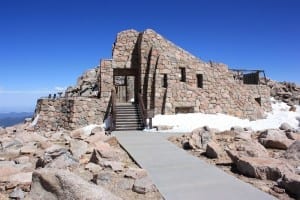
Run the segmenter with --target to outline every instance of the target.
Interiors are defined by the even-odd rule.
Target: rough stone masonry
[[[266,84],[248,84],[236,78],[236,72],[230,70],[225,64],[203,61],[167,40],[152,30],[148,29],[142,32],[134,30],[128,30],[118,33],[112,52],[112,59],[103,59],[98,67],[88,71],[78,79],[77,85],[67,89],[64,97],[55,99],[38,99],[35,115],[37,119],[36,128],[55,129],[60,127],[71,129],[93,123],[101,124],[107,108],[113,88],[117,89],[121,95],[122,90],[125,96],[122,101],[134,101],[139,92],[143,97],[144,103],[147,109],[154,109],[155,114],[173,114],[183,112],[222,113],[244,118],[253,119],[264,118],[264,111],[271,111],[270,90]],[[117,84],[120,77],[126,80],[121,84]]]

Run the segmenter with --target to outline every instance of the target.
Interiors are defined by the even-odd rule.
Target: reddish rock
[[[85,169],[88,170],[94,174],[98,174],[102,169],[103,168],[99,165],[94,163],[89,162],[91,163],[89,163],[85,165]]]
[[[32,186],[29,197],[32,199],[86,199],[101,200],[105,199],[106,200],[120,200],[120,198],[114,195],[110,192],[102,187],[98,185],[92,184],[83,179],[79,176],[71,172],[66,170],[50,169],[41,169],[33,172]]]
[[[287,137],[292,140],[296,140],[300,141],[300,133],[296,133],[291,131],[287,131],[286,134]]]
[[[23,146],[20,150],[20,154],[22,155],[26,154],[30,154],[32,155],[36,153],[37,151],[37,147],[35,145],[31,144],[29,145]]]
[[[201,149],[206,149],[206,145],[211,141],[214,139],[215,135],[214,131],[208,127],[206,126],[204,127],[195,129],[191,132],[191,136],[189,140],[188,139],[189,145],[190,145],[192,149],[203,148]]]
[[[12,184],[15,188],[18,185],[25,188],[29,188],[30,184],[31,186],[32,178],[32,172],[20,172],[22,173],[17,173],[9,176],[7,180],[12,187]]]
[[[100,162],[100,165],[104,167],[107,167],[111,169],[116,172],[119,172],[124,170],[125,164],[121,162],[115,161],[102,161],[104,162]]]
[[[288,193],[294,196],[298,199],[300,198],[300,175],[298,175],[290,173],[286,173],[278,182],[280,186],[284,188]]]
[[[145,169],[137,168],[129,168],[126,172],[124,176],[130,178],[135,179],[139,179],[144,177],[147,176],[147,171]]]
[[[243,175],[255,178],[266,180],[271,180],[275,181],[282,177],[285,173],[293,173],[293,168],[285,162],[283,161],[271,158],[264,158],[240,156],[232,159],[237,168],[238,171]],[[231,155],[231,157],[234,156],[235,155]]]
[[[293,142],[292,140],[288,139],[284,131],[276,129],[268,129],[260,134],[259,137],[259,142],[267,148],[281,149],[286,150]]]
[[[223,156],[225,152],[222,149],[216,142],[212,141],[210,141],[207,145],[205,154],[206,154],[207,157],[212,158],[219,158]]]
[[[237,142],[237,141],[232,144],[229,145],[227,151],[228,152],[230,152],[239,156],[259,157],[269,157],[269,154],[267,150],[259,143],[255,141],[246,141],[242,140]]]

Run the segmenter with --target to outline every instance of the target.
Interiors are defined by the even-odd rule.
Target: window
[[[163,74],[162,85],[163,88],[167,88],[168,87],[167,74]]]
[[[261,98],[259,97],[254,99],[256,100],[255,101],[261,106]]]
[[[194,107],[175,107],[175,114],[182,113],[194,113]]]
[[[253,73],[244,74],[243,77],[243,83],[246,84],[253,84],[258,85],[259,83],[259,72],[255,72]]]
[[[183,82],[186,82],[186,72],[185,68],[182,67],[180,68],[181,72],[181,80],[179,81]]]
[[[195,75],[197,76],[197,87],[199,88],[203,88],[203,74],[199,74]]]

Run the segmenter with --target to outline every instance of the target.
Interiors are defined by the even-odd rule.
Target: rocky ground
[[[168,139],[180,147],[188,151],[192,154],[212,164],[214,164],[228,173],[235,176],[244,181],[252,184],[256,187],[280,199],[300,199],[300,132],[291,128],[288,124],[284,123],[277,129],[272,129],[255,132],[248,128],[234,127],[230,130],[222,132],[206,127],[199,128],[181,136],[173,136]]]
[[[300,105],[300,86],[290,82],[278,82],[271,80],[270,79],[267,83],[271,90],[271,96],[278,100],[282,101],[286,103],[290,106],[292,106],[291,110],[292,109],[295,109],[294,105]]]
[[[120,147],[115,137],[106,135],[102,128],[96,127],[92,129],[84,128],[72,131],[61,130],[54,132],[35,132],[28,128],[28,123],[4,129],[0,127],[0,199],[32,199],[36,200],[41,199],[104,199],[108,200],[119,199],[150,199],[159,200],[163,198],[151,181],[146,171],[135,164],[125,151]]]

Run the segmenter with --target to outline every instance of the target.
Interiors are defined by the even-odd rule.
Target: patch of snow
[[[273,128],[277,128],[284,122],[289,123],[294,129],[299,129],[299,121],[296,119],[300,117],[300,106],[296,106],[296,112],[289,111],[289,106],[285,103],[277,101],[272,98],[271,100],[272,104],[272,112],[268,113],[266,119],[260,119],[255,121],[251,121],[247,119],[242,119],[220,113],[216,114],[191,113],[187,114],[165,115],[156,115],[153,119],[153,126],[165,125],[169,126],[173,126],[173,130],[167,130],[170,132],[190,132],[194,129],[199,127],[208,126],[211,128],[215,128],[221,131],[229,130],[232,126],[250,127],[254,130],[263,130]]]
[[[36,115],[36,116],[29,126],[32,127],[36,125],[38,121],[39,117],[39,114]]]
[[[86,126],[81,128],[83,131],[85,135],[89,135],[91,133],[92,129],[94,129],[96,127],[101,127],[101,125],[91,124]]]

